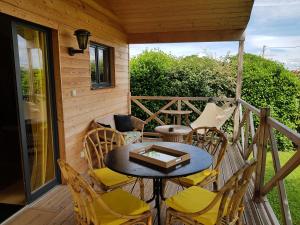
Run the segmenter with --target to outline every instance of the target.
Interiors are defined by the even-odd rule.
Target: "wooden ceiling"
[[[171,42],[185,42],[208,41],[224,41],[241,40],[249,20],[254,0],[106,0],[106,4],[114,14],[118,17],[121,24],[127,33],[129,43],[148,43]]]

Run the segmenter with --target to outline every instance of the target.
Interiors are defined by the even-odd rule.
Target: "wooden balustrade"
[[[157,122],[161,125],[165,125],[165,122],[160,119],[159,116],[161,113],[161,111],[171,107],[171,106],[176,105],[177,110],[181,110],[184,104],[186,107],[190,109],[194,112],[199,115],[201,114],[201,110],[196,107],[191,101],[208,101],[209,99],[213,99],[213,101],[220,102],[234,102],[235,100],[234,98],[218,97],[182,97],[160,96],[130,96],[132,102],[134,103],[141,108],[144,112],[148,114],[150,116],[144,121],[147,123],[153,120]],[[167,101],[169,102],[155,112],[150,111],[141,101],[143,100],[160,101]],[[131,113],[131,104],[129,104],[129,110]]]
[[[252,152],[253,156],[258,162],[256,173],[255,183],[254,200],[258,202],[263,202],[267,194],[276,186],[278,187],[278,191],[281,210],[283,221],[285,225],[293,225],[285,187],[283,180],[287,176],[300,164],[300,134],[292,130],[283,124],[279,122],[270,116],[270,109],[266,108],[258,109],[241,99],[237,100],[239,106],[243,109],[243,113],[241,116],[237,134],[234,138],[234,142],[237,146],[244,158],[244,159],[248,159]],[[280,165],[280,161],[278,151],[278,145],[275,137],[274,130],[280,133],[292,141],[295,147],[295,153],[284,165]],[[265,175],[267,150],[271,151],[275,174],[266,184],[264,180]],[[253,114],[259,116],[258,125],[256,129],[253,118]],[[273,218],[275,224],[277,219]],[[267,208],[271,206],[268,204]]]

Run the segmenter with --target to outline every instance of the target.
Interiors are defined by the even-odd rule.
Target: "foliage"
[[[22,94],[23,96],[28,97],[29,95],[38,94],[42,94],[41,91],[45,88],[41,86],[46,84],[44,84],[43,75],[43,71],[40,69],[33,69],[32,72],[32,82],[31,84],[30,78],[30,74],[29,70],[23,67],[21,67],[21,78]],[[29,89],[33,88],[32,89],[32,90]],[[32,84],[32,88],[31,86]]]
[[[233,97],[235,88],[235,79],[232,75],[232,69],[227,58],[220,62],[208,57],[189,56],[182,58],[178,58],[160,51],[154,50],[152,51],[146,51],[131,60],[130,66],[131,80],[131,91],[132,95],[165,96],[224,96]],[[143,104],[152,111],[156,111],[167,102],[143,101]],[[133,114],[143,119],[146,119],[147,115],[141,110],[133,104],[132,110]],[[204,103],[194,102],[194,104],[200,109],[204,107]],[[154,123],[149,123],[146,129],[153,129],[155,125]],[[192,120],[196,119],[197,115],[194,114],[190,119]]]
[[[220,59],[216,59],[209,57],[199,57],[195,55],[178,58],[158,50],[153,50],[149,51],[145,51],[141,54],[131,59],[130,65],[131,83],[131,95],[159,96],[220,96],[235,97],[235,92],[237,65],[237,57],[227,57]],[[244,61],[242,98],[258,108],[263,107],[270,106],[271,110],[271,116],[277,119],[289,127],[300,132],[300,80],[295,74],[285,69],[283,65],[277,62],[265,59],[259,56],[248,54],[244,54]],[[276,133],[276,135],[280,150],[285,151],[293,149],[292,143],[284,137]],[[167,102],[143,101],[142,103],[152,111],[156,111]],[[132,104],[132,113],[140,118],[145,119],[149,116],[134,104]],[[193,102],[199,109],[203,109],[205,103]],[[151,123],[145,128],[149,130],[154,128],[155,123]],[[194,113],[190,119],[193,120],[197,117]]]
[[[300,213],[299,215],[300,207],[300,188],[299,190],[300,184],[300,167],[298,167],[289,175],[288,175],[284,181],[289,203],[290,208],[293,222],[293,224],[300,224]],[[267,196],[270,203],[277,217],[282,221],[278,192],[277,188],[274,188]],[[267,155],[266,169],[265,180],[268,181],[271,179],[274,174],[273,163],[272,156],[270,152]],[[292,156],[295,152],[293,151],[289,151],[291,152],[279,152],[279,156],[281,164],[284,165]]]
[[[300,82],[299,78],[289,71],[285,69],[283,65],[277,62],[265,59],[259,56],[249,54],[245,54],[244,59],[243,85],[242,90],[242,98],[256,107],[260,108],[269,106],[271,110],[271,116],[284,124],[290,128],[300,132]],[[284,151],[293,149],[292,143],[285,137],[276,132],[276,137],[281,150]],[[233,68],[236,68],[236,56],[232,60]]]

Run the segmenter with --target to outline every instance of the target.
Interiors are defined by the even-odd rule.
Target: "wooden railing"
[[[210,99],[212,99],[217,102],[234,102],[235,100],[234,98],[218,97],[181,97],[159,96],[130,96],[131,102],[137,105],[139,107],[147,114],[148,114],[148,118],[144,120],[147,124],[148,123],[153,120],[155,120],[158,124],[163,125],[167,124],[164,121],[158,117],[164,109],[165,110],[175,105],[178,111],[182,109],[184,105],[195,113],[199,115],[202,113],[200,109],[195,106],[191,101],[206,102]],[[161,101],[167,101],[167,103],[163,105],[160,109],[154,112],[153,112],[149,109],[141,102],[142,100]],[[131,113],[131,103],[129,105],[129,110]],[[150,134],[150,132],[147,133]]]
[[[279,122],[270,116],[270,109],[266,108],[258,109],[241,99],[237,99],[240,118],[240,122],[238,127],[238,131],[234,139],[233,143],[237,145],[244,159],[248,159],[252,155],[258,161],[258,165],[256,169],[256,173],[254,195],[254,200],[258,202],[264,202],[267,194],[276,186],[278,187],[278,193],[282,216],[283,222],[286,225],[292,225],[292,219],[289,207],[284,180],[300,163],[300,134],[292,130],[283,124]],[[292,157],[283,165],[280,164],[278,144],[277,143],[274,132],[275,130],[286,137],[291,141],[292,141],[296,151]],[[271,152],[275,174],[269,181],[265,183],[266,157],[268,149]],[[270,213],[269,217],[273,224],[278,224],[278,220]],[[255,114],[258,118],[258,125],[256,129],[253,116]],[[269,205],[265,205],[267,212],[270,212]]]
[[[254,180],[254,190],[253,197],[254,201],[263,204],[267,215],[272,224],[279,224],[278,220],[275,215],[269,203],[266,199],[266,195],[276,186],[278,187],[279,198],[284,225],[292,225],[292,220],[284,182],[284,178],[290,174],[300,163],[300,134],[292,130],[283,124],[279,122],[270,116],[270,109],[266,108],[258,109],[241,99],[236,100],[232,98],[222,98],[214,97],[213,101],[230,102],[235,102],[237,105],[234,118],[238,118],[238,121],[234,121],[233,145],[236,145],[238,150],[245,160],[251,157],[255,158],[258,162]],[[166,123],[159,118],[161,111],[169,108],[175,105],[179,111],[184,105],[197,114],[201,115],[201,109],[197,108],[192,102],[196,101],[208,101],[211,97],[179,97],[157,96],[130,96],[129,110],[131,110],[131,102],[135,104],[143,110],[147,115],[146,124],[153,120],[162,126]],[[296,152],[284,165],[280,164],[278,149],[278,145],[275,137],[274,130],[276,130],[293,142]],[[272,155],[275,174],[269,181],[265,183],[266,157],[268,148]],[[142,102],[143,100],[152,101],[167,101],[159,110],[154,112],[147,108]],[[255,116],[257,121],[255,124]]]

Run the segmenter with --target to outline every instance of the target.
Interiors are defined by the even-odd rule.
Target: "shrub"
[[[145,51],[141,54],[133,58],[130,63],[131,89],[132,95],[165,96],[204,96],[208,97],[215,96],[221,96],[234,97],[235,93],[237,65],[237,57],[226,57],[218,60],[208,57],[199,57],[195,55],[178,58],[158,50],[152,50],[150,51]],[[268,106],[271,108],[271,116],[277,119],[289,127],[300,132],[300,82],[299,77],[286,69],[280,63],[250,54],[244,54],[244,61],[242,98],[258,108]],[[291,150],[293,147],[291,142],[281,135],[277,134],[276,135],[280,150],[284,151]],[[156,111],[166,103],[161,101],[143,101],[143,104],[152,111]],[[132,113],[140,118],[145,119],[149,116],[133,103]],[[205,102],[200,103],[193,102],[198,108],[203,109]],[[145,129],[152,130],[156,124],[151,122]],[[198,115],[192,114],[191,120],[195,119]]]

